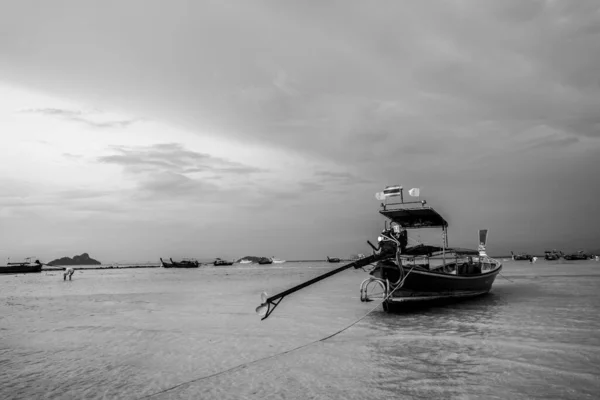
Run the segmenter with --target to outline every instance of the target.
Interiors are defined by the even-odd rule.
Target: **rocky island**
[[[51,261],[46,265],[53,266],[64,266],[87,265],[101,265],[101,262],[90,258],[88,253],[84,253],[80,255],[75,255],[73,258],[65,257]]]

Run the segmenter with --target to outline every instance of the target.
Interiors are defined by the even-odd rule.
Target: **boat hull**
[[[196,262],[194,263],[189,262],[185,263],[181,263],[175,262],[171,259],[171,263],[164,261],[161,257],[160,261],[163,268],[198,268],[200,264]]]
[[[185,264],[173,263],[171,264],[163,263],[163,267],[166,268],[198,268],[199,266],[200,265],[192,264]]]
[[[493,270],[481,274],[469,275],[456,275],[413,269],[411,273],[411,267],[404,266],[404,273],[406,278],[401,288],[393,292],[389,299],[385,302],[384,307],[389,308],[408,307],[425,304],[443,304],[467,298],[484,295],[490,291],[497,275],[502,270],[502,265],[500,265]]]
[[[25,265],[18,265],[16,266],[12,266],[0,267],[0,274],[5,274],[26,273],[30,273],[41,272],[42,268],[42,265],[31,265],[33,266]]]
[[[580,260],[588,260],[589,258],[588,256],[574,255],[565,255],[564,258],[566,260],[573,260],[571,261]]]

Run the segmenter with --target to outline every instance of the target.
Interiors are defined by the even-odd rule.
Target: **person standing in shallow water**
[[[72,267],[66,267],[63,276],[63,280],[66,280],[67,276],[69,277],[69,280],[71,280],[72,276],[74,273],[74,268]]]

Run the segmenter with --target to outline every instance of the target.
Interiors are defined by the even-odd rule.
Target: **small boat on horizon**
[[[260,257],[257,262],[262,265],[271,264],[273,263],[273,260],[271,258],[265,257]]]
[[[167,268],[198,268],[200,264],[196,259],[183,259],[179,262],[176,262],[171,258],[168,259],[171,261],[170,263],[166,262],[161,258],[160,259],[162,267]]]
[[[547,250],[547,252],[546,250],[544,256],[545,260],[553,261],[551,260],[559,260],[563,255],[562,251],[556,251],[555,249],[551,251]]]
[[[590,255],[585,253],[583,250],[579,250],[578,252],[569,254],[566,254],[562,257],[566,260],[583,260],[594,259],[594,257]]]
[[[30,273],[41,272],[43,264],[37,259],[33,262],[30,260],[34,257],[27,257],[24,261],[20,262],[12,262],[8,261],[6,266],[0,266],[0,274],[4,273],[8,274],[19,273]]]
[[[286,262],[286,260],[276,258],[273,256],[272,258],[271,256],[272,263],[277,264],[281,264]]]
[[[328,255],[327,257],[327,261],[330,263],[339,263],[341,261],[340,258],[335,258],[337,257],[330,258]]]
[[[216,258],[213,263],[214,266],[228,266],[233,265],[233,261],[229,261],[218,258]]]
[[[528,254],[516,254],[516,255],[511,251],[512,260],[515,261],[532,261],[534,257]]]

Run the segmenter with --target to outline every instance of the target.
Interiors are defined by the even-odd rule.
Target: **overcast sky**
[[[374,194],[390,184],[421,188],[421,195],[450,221],[450,246],[477,247],[477,229],[488,228],[490,254],[558,249],[566,251],[600,249],[600,3],[596,1],[457,0],[431,1],[284,1],[14,0],[0,3],[0,258],[36,255],[44,260],[86,252],[103,262],[156,260],[160,257],[234,257],[260,255],[294,259],[367,253],[366,239],[374,240],[383,223]]]

